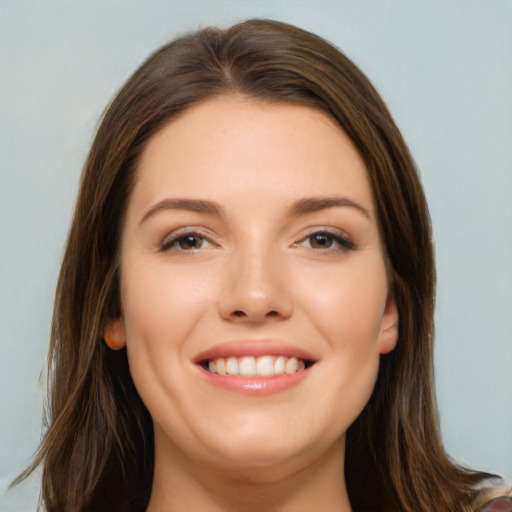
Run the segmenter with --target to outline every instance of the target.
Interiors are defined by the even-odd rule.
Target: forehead
[[[234,198],[287,201],[302,196],[344,194],[372,208],[372,195],[364,163],[350,140],[336,122],[328,114],[315,108],[282,103],[270,104],[240,98],[222,97],[206,101],[187,110],[169,123],[150,140],[141,158],[131,207],[141,207],[145,203],[161,200],[170,195],[180,197],[197,197],[222,201]]]

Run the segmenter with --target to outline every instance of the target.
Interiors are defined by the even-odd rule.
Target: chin
[[[318,432],[311,431],[296,421],[294,427],[290,424],[284,424],[282,417],[277,421],[259,421],[251,416],[243,419],[239,418],[228,431],[219,431],[215,434],[210,431],[208,438],[203,440],[206,449],[203,453],[209,452],[209,460],[211,464],[225,467],[235,471],[242,478],[257,478],[262,481],[266,479],[275,479],[278,474],[295,472],[310,465],[314,461],[320,459],[329,451],[340,449],[340,457],[343,457],[345,434],[337,435],[333,432],[326,431]]]

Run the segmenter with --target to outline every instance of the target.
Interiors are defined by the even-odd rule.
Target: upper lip
[[[267,355],[276,356],[294,357],[306,361],[313,362],[317,359],[308,351],[292,344],[280,341],[268,339],[244,340],[229,341],[221,343],[203,351],[194,358],[194,363],[199,364],[205,361],[213,360],[219,358],[238,357],[249,356],[258,357]]]

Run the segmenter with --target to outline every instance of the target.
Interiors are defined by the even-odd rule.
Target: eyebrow
[[[142,223],[159,211],[168,210],[186,210],[201,213],[207,213],[219,216],[223,213],[223,208],[215,202],[207,200],[183,198],[175,198],[171,199],[165,199],[157,203],[149,209],[141,219],[140,223]]]
[[[315,212],[334,207],[352,207],[364,214],[367,218],[371,218],[369,211],[363,206],[349,198],[342,196],[323,196],[321,197],[309,197],[303,198],[293,204],[289,211],[292,216],[297,216]],[[152,206],[145,214],[140,221],[141,224],[159,211],[170,210],[186,210],[201,213],[206,213],[218,216],[221,216],[224,210],[218,203],[209,200],[186,198],[169,198],[161,201]]]
[[[292,215],[299,215],[311,213],[334,207],[352,207],[364,214],[367,218],[371,218],[369,210],[358,203],[344,196],[328,196],[324,197],[307,197],[300,200],[295,203],[290,210]]]

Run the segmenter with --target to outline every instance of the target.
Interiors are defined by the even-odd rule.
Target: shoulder
[[[499,496],[492,499],[486,502],[477,512],[512,512],[512,493],[507,495]]]
[[[480,483],[479,487],[487,497],[482,505],[475,512],[512,512],[512,488],[509,481],[499,476],[491,476]]]

